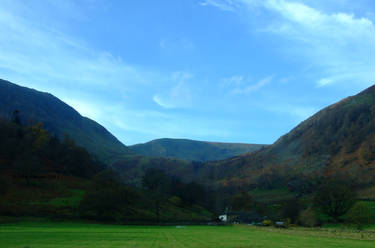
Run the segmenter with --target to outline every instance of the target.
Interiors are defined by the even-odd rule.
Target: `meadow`
[[[94,247],[103,248],[142,248],[161,247],[218,248],[273,247],[286,247],[290,248],[313,247],[338,247],[343,248],[348,247],[375,247],[375,232],[370,230],[361,233],[349,230],[329,229],[314,229],[302,228],[280,229],[265,227],[254,227],[245,225],[225,226],[128,226],[74,223],[43,222],[21,222],[17,223],[0,225],[0,247],[9,248],[45,248],[49,247],[64,248],[90,248]]]

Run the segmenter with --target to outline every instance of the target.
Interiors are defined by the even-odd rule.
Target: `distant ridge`
[[[209,142],[207,141],[198,141],[186,139],[178,139],[164,138],[162,139],[158,139],[142,144],[137,144],[129,147],[129,149],[135,153],[148,156],[173,158],[189,160],[190,161],[208,161],[224,159],[242,154],[256,151],[268,145],[253,144],[235,143]]]
[[[8,81],[0,79],[0,118],[11,119],[14,111],[18,110],[22,122],[26,124],[32,122],[41,122],[45,128],[62,139],[68,134],[77,144],[86,148],[91,153],[103,161],[110,162],[122,157],[130,152],[126,146],[122,143],[102,126],[96,122],[88,118],[81,116],[78,112],[68,105],[51,94],[42,92],[25,87],[19,86]]]

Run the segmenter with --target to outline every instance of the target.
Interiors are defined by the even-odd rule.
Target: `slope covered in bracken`
[[[260,185],[271,186],[277,184],[285,184],[296,178],[327,178],[343,180],[353,185],[364,186],[373,183],[375,178],[375,85],[356,95],[347,98],[322,110],[300,124],[290,132],[279,139],[272,145],[257,152],[209,164],[216,170],[215,180],[219,180],[224,185]]]

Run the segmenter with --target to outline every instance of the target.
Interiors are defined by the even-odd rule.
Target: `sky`
[[[356,94],[375,83],[375,5],[373,0],[166,0],[159,1],[145,0],[132,1],[110,0],[0,0],[0,78],[24,86],[51,93],[76,109],[79,113],[96,121],[105,127],[126,145],[146,142],[158,138],[183,138],[212,141],[271,144],[301,122],[321,109],[348,96]]]

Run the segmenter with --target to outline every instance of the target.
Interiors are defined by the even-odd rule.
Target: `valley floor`
[[[349,247],[375,247],[375,232],[370,230],[363,232],[346,231],[335,229],[328,229],[322,230],[316,229],[296,228],[284,230],[272,228],[252,227],[243,225],[229,226],[121,226],[77,223],[29,222],[10,224],[0,224],[0,247],[13,248],[19,247],[40,248],[54,247],[63,248],[90,248],[94,247],[103,248],[109,247],[114,248],[138,248],[165,247],[214,248],[265,247],[286,247],[290,248],[313,247],[338,247],[342,248]]]

